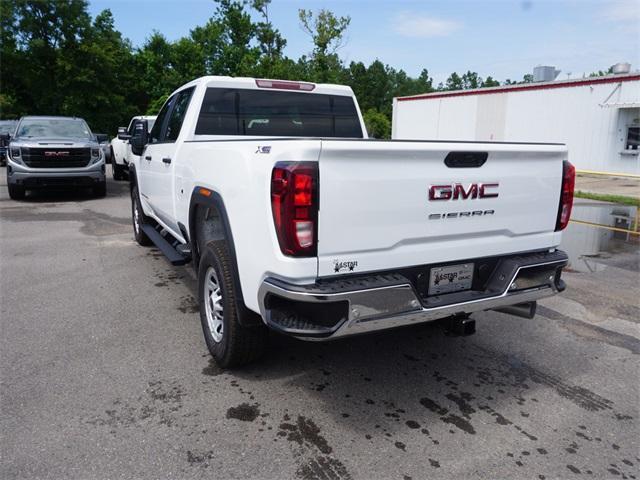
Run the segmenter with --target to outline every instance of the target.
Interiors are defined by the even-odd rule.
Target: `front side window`
[[[177,140],[183,122],[185,117],[194,88],[189,88],[178,93],[167,124],[166,132],[164,141],[173,141]]]
[[[133,135],[134,131],[134,126],[138,119],[134,117],[134,118],[131,119],[129,126],[127,130],[128,135]]]
[[[151,128],[149,141],[152,143],[157,143],[165,140],[161,138],[162,132],[162,127],[164,123],[171,105],[176,97],[175,95],[167,100],[161,109],[152,128]]]
[[[199,135],[222,135],[319,137],[362,138],[363,134],[353,98],[348,96],[242,89],[208,88],[204,98],[195,133]]]

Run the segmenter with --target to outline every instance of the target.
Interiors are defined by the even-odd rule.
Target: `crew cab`
[[[198,277],[200,315],[206,344],[220,366],[228,367],[248,362],[261,354],[267,328],[302,339],[321,341],[444,318],[458,333],[472,333],[470,313],[496,309],[531,319],[537,302],[566,288],[560,276],[568,256],[557,248],[570,216],[573,197],[574,169],[566,160],[567,150],[562,144],[531,144],[369,140],[352,90],[345,86],[247,78],[203,77],[182,86],[168,98],[149,133],[144,122],[131,139],[132,151],[139,156],[130,164],[133,229],[138,244],[158,246],[173,264],[194,263]]]
[[[35,116],[26,116],[19,120],[14,136],[4,135],[4,139],[9,142],[7,162],[7,182],[10,199],[23,199],[26,191],[47,188],[91,188],[95,195],[101,197],[106,195],[105,159],[95,135],[91,131],[83,119],[75,117]]]
[[[156,116],[135,116],[131,118],[128,127],[119,127],[117,136],[111,140],[110,156],[113,180],[124,180],[128,171],[128,167],[133,155],[129,144],[129,140],[133,134],[135,128],[141,121],[146,120],[150,130],[155,120]]]

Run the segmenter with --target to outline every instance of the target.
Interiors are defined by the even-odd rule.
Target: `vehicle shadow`
[[[275,381],[284,385],[282,394],[309,398],[312,405],[322,405],[321,410],[366,436],[377,432],[388,437],[404,430],[415,430],[438,442],[431,432],[434,427],[445,428],[448,434],[476,435],[479,425],[493,424],[500,428],[507,428],[527,442],[538,437],[529,427],[540,407],[538,399],[552,392],[586,411],[610,410],[614,403],[580,386],[572,384],[571,379],[585,372],[567,372],[567,365],[575,365],[583,370],[589,366],[576,359],[563,362],[562,373],[527,363],[497,335],[482,331],[484,322],[493,323],[491,331],[514,332],[527,337],[520,320],[505,314],[492,312],[483,314],[478,326],[480,333],[466,337],[448,336],[440,323],[434,322],[325,342],[308,342],[270,332],[267,350],[262,358],[251,365],[227,371],[221,370],[212,358],[202,374],[216,376],[224,372],[243,382],[243,390],[252,390],[251,384]],[[560,346],[544,345],[550,358],[565,358],[569,353]],[[192,277],[181,280],[190,290],[194,299],[198,299],[197,282]]]
[[[20,200],[13,200],[17,203],[40,203],[63,202],[84,202],[103,199],[100,197],[96,197],[93,193],[91,189],[82,187],[66,188],[52,188],[32,190],[28,190],[24,199]],[[106,198],[113,197],[118,197],[129,194],[129,183],[112,181],[107,180],[107,193]]]
[[[573,448],[565,432],[581,432],[585,425],[602,424],[596,417],[631,418],[632,412],[622,410],[612,401],[590,390],[578,380],[588,377],[593,364],[584,361],[584,351],[568,348],[566,342],[547,342],[549,320],[540,316],[523,324],[521,319],[495,312],[478,313],[478,334],[466,337],[448,337],[440,324],[434,322],[327,342],[306,342],[270,332],[267,350],[262,358],[250,365],[230,370],[221,370],[210,356],[204,354],[202,374],[216,388],[230,385],[244,400],[229,408],[226,418],[237,418],[238,412],[248,412],[262,425],[261,431],[273,429],[274,439],[290,441],[299,456],[321,463],[341,465],[340,459],[330,452],[341,450],[329,444],[327,438],[340,439],[339,434],[329,432],[336,425],[349,429],[352,445],[389,445],[390,449],[428,453],[430,466],[451,465],[450,451],[458,451],[462,445],[479,456],[492,455],[495,461],[522,466],[528,454],[542,457],[565,442],[568,449]],[[188,288],[195,302],[198,296],[196,278],[181,271],[181,282]],[[594,430],[591,434],[603,440],[608,432]],[[193,303],[194,321],[199,321],[197,305]]]

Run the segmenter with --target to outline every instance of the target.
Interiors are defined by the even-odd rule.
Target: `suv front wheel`
[[[19,185],[16,185],[8,184],[8,192],[11,199],[16,200],[20,200],[25,198],[25,194],[26,192],[24,187]]]

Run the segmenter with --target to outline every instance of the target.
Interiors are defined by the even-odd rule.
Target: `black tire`
[[[118,165],[113,156],[112,158],[112,171],[113,179],[117,181],[124,180],[125,178],[124,170],[124,166]]]
[[[201,252],[198,277],[199,305],[201,321],[206,344],[211,354],[221,368],[230,368],[245,365],[259,358],[263,353],[267,338],[266,328],[262,325],[247,327],[240,325],[238,317],[238,311],[240,307],[233,277],[233,271],[234,267],[229,254],[226,241],[210,241]],[[222,311],[222,328],[221,337],[217,341],[212,334],[208,319],[206,302],[210,302],[211,298],[206,294],[207,283],[211,268],[217,277],[221,297]]]
[[[21,200],[25,198],[26,191],[24,187],[23,186],[8,184],[8,192],[11,199],[16,200]]]
[[[93,187],[93,195],[99,198],[105,197],[107,192],[107,188],[106,179],[105,179],[97,185]]]
[[[134,236],[137,243],[142,246],[151,246],[152,242],[142,229],[142,224],[148,223],[147,217],[144,213],[141,205],[137,186],[133,186],[131,191],[132,211],[132,219]]]

